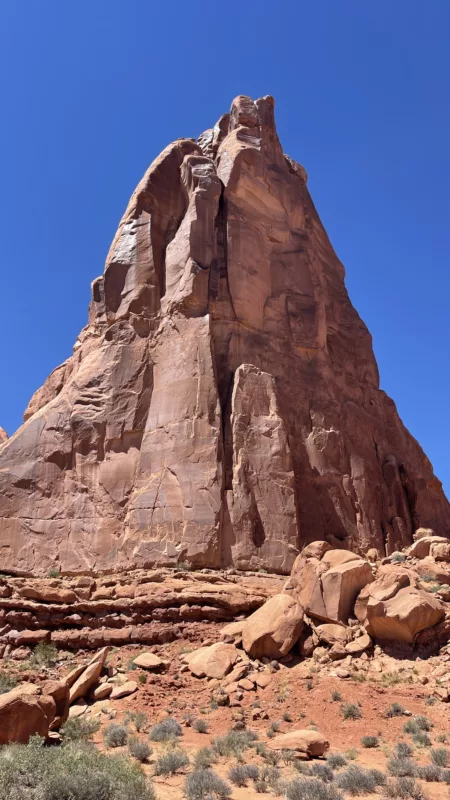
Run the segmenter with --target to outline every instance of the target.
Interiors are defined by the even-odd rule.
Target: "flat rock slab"
[[[138,684],[134,681],[128,681],[120,685],[114,687],[110,695],[110,700],[119,699],[128,696],[135,693],[138,688]]]
[[[149,652],[144,652],[138,656],[133,660],[133,664],[138,667],[144,669],[149,670],[153,670],[157,671],[165,667],[166,663],[161,658],[154,654]]]
[[[329,748],[329,743],[325,736],[318,731],[307,729],[301,729],[292,731],[276,736],[267,743],[268,748],[275,750],[287,750],[305,754],[311,757],[321,757]]]
[[[192,674],[199,678],[204,677],[222,679],[229,673],[239,657],[240,653],[234,645],[219,642],[208,647],[203,647],[187,655],[185,659]]]

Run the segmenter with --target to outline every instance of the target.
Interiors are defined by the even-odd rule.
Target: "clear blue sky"
[[[449,372],[450,238],[450,0],[313,0],[198,2],[135,0],[5,0],[0,5],[0,66],[2,123],[0,127],[1,362],[0,424],[11,434],[19,424],[29,398],[51,370],[71,354],[72,344],[86,320],[91,280],[102,272],[107,249],[128,198],[149,163],[167,143],[181,136],[195,136],[214,123],[236,94],[275,95],[278,129],[285,151],[306,166],[312,196],[337,252],[346,267],[350,296],[372,333],[383,387],[395,400],[403,420],[420,441],[450,494]]]

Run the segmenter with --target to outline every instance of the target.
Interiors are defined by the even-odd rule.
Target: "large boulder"
[[[301,754],[305,754],[310,757],[320,757],[324,755],[329,748],[329,743],[325,736],[318,731],[310,729],[300,729],[277,735],[271,739],[267,744],[270,749],[278,751],[286,750]]]
[[[292,597],[285,593],[276,595],[268,600],[265,604],[248,618],[242,632],[242,644],[244,649],[251,658],[261,658],[265,656],[271,658],[280,658],[288,653],[300,637],[303,627],[303,618],[304,614],[302,606]]]
[[[408,549],[408,555],[415,558],[422,559],[429,555],[435,545],[445,545],[450,546],[450,542],[448,538],[439,536],[433,536],[424,536],[416,540]],[[433,555],[432,551],[430,555]]]
[[[338,622],[347,623],[350,616],[352,616],[354,603],[362,588],[375,580],[369,563],[356,554],[345,550],[326,550],[321,558],[305,556],[303,552],[295,561],[290,578],[285,587],[284,591],[296,599],[304,608],[308,615],[324,622]]]
[[[27,744],[31,736],[36,735],[46,738],[55,717],[56,705],[52,696],[20,691],[20,687],[0,696],[0,745],[11,743]]]
[[[234,645],[220,642],[209,646],[202,647],[186,655],[184,659],[188,666],[191,673],[200,678],[205,677],[219,679],[224,678],[230,671],[240,656],[240,653]]]
[[[78,699],[86,696],[89,692],[97,683],[101,674],[110,647],[104,647],[95,655],[70,687],[70,706]]]
[[[437,624],[445,617],[445,611],[443,605],[439,600],[429,593],[410,586],[405,586],[386,599],[379,599],[374,595],[366,595],[363,603],[357,603],[356,610],[359,619],[364,625],[368,634],[378,640],[387,640],[413,643],[416,637],[420,632]]]
[[[70,700],[70,689],[67,683],[63,681],[52,680],[48,680],[41,686],[42,694],[53,698],[55,705],[55,716],[51,724],[51,730],[58,730],[68,718],[69,714]]]

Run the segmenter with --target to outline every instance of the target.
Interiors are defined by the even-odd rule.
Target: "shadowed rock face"
[[[319,539],[360,552],[374,546],[384,555],[411,543],[413,530],[422,525],[441,535],[450,534],[450,508],[428,459],[401,423],[394,404],[378,387],[378,373],[369,333],[348,298],[342,269],[308,194],[305,169],[284,155],[275,129],[273,98],[252,99],[238,96],[229,113],[197,140],[177,139],[153,162],[133,195],[109,251],[103,276],[93,282],[89,321],[76,342],[73,355],[51,375],[30,401],[23,426],[0,446],[0,539],[2,570],[43,575],[56,561],[63,572],[145,567],[187,561],[197,567],[227,566],[288,572],[303,543]]]

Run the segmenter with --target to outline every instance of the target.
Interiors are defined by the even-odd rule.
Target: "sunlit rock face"
[[[240,95],[216,125],[195,140],[179,138],[154,161],[133,194],[110,249],[103,276],[93,282],[88,326],[79,335],[72,356],[52,373],[30,401],[22,428],[0,444],[0,539],[2,570],[45,575],[56,562],[64,573],[190,563],[196,567],[234,567],[288,573],[303,544],[321,539],[360,553],[374,547],[383,555],[412,543],[413,530],[421,525],[445,536],[450,533],[450,507],[425,455],[399,419],[394,403],[378,387],[378,373],[369,333],[350,302],[344,283],[344,269],[333,250],[310,197],[304,168],[284,154],[276,132],[272,97],[255,100]]]

